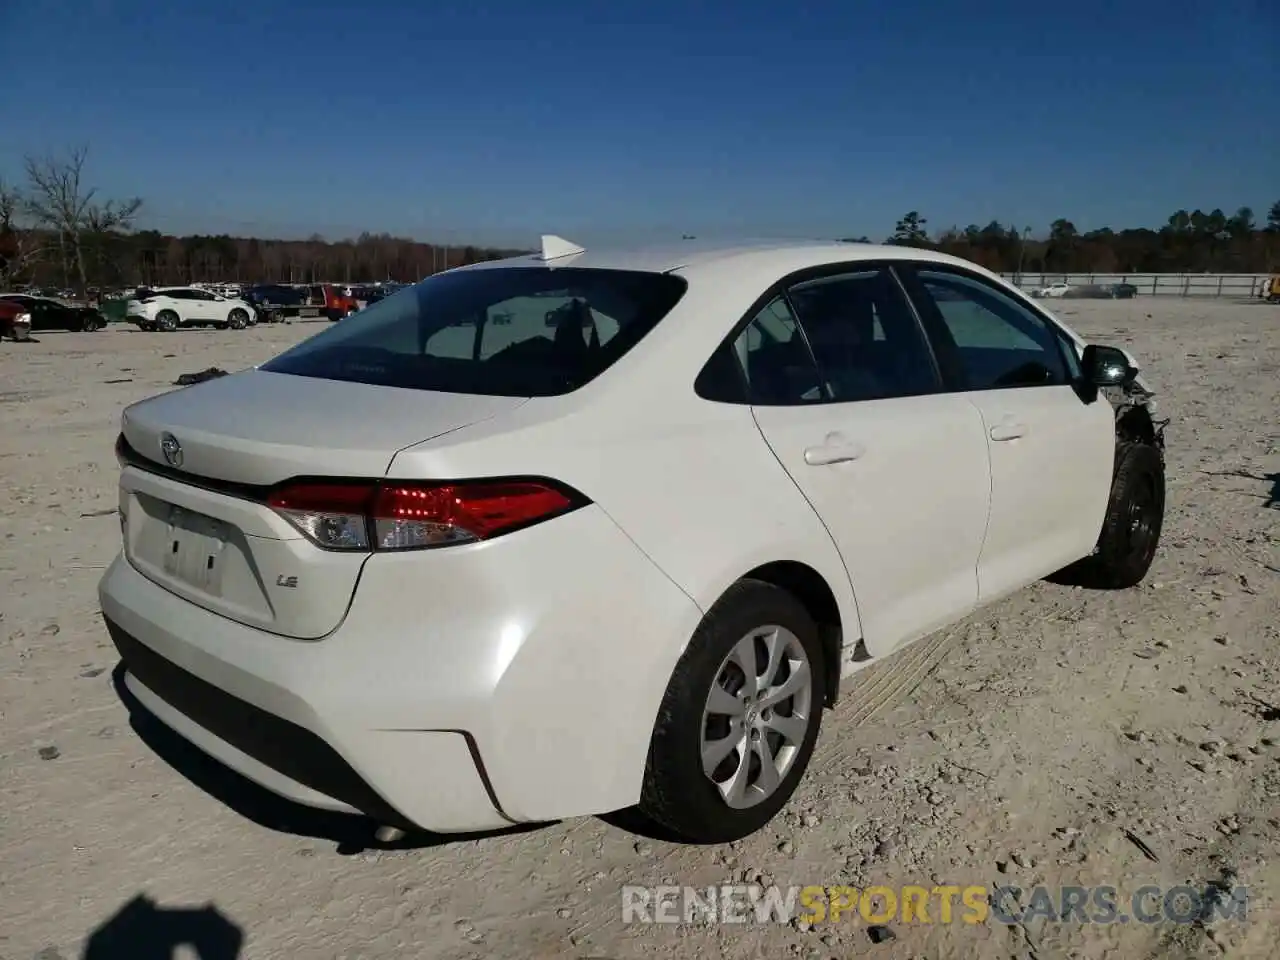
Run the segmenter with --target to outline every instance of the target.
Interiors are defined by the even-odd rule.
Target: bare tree
[[[54,236],[63,255],[64,269],[68,274],[73,266],[81,293],[87,288],[86,246],[89,242],[102,240],[109,234],[129,229],[142,203],[141,199],[96,201],[97,189],[84,184],[84,169],[88,154],[88,147],[77,147],[64,156],[48,155],[41,158],[26,158],[26,171],[30,186],[28,210],[36,225]]]
[[[9,288],[16,279],[29,272],[45,251],[36,232],[26,228],[20,222],[26,210],[26,202],[20,191],[0,179],[0,290]]]

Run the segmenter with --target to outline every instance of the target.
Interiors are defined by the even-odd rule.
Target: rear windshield
[[[678,303],[688,285],[681,277],[658,273],[576,268],[489,268],[440,274],[390,295],[261,366],[263,370],[311,377],[426,390],[501,396],[551,396],[571,392],[599,375],[636,344]]]

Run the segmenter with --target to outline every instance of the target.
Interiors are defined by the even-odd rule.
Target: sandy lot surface
[[[38,344],[0,346],[0,958],[148,956],[143,946],[181,934],[209,940],[204,957],[850,957],[904,958],[1274,956],[1280,935],[1280,436],[1280,310],[1254,304],[1143,300],[1063,303],[1059,311],[1085,335],[1129,345],[1144,360],[1169,426],[1169,509],[1162,548],[1146,585],[1113,594],[1041,583],[926,642],[915,656],[933,670],[905,697],[867,677],[826,721],[817,754],[797,798],[771,829],[730,848],[682,848],[629,831],[624,818],[584,819],[496,837],[433,840],[381,850],[361,821],[306,812],[265,796],[125,709],[112,681],[116,660],[97,611],[95,584],[118,548],[113,443],[122,406],[169,388],[175,375],[215,365],[234,370],[260,362],[319,326],[304,324],[230,332],[44,334]],[[1111,884],[1123,899],[1145,884],[1244,884],[1251,890],[1247,920],[1206,925],[887,924],[891,937],[877,944],[856,916],[831,925],[623,925],[623,884],[712,884],[745,878],[785,884]]]

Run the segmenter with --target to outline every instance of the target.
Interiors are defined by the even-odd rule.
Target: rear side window
[[[551,396],[571,392],[598,376],[640,341],[678,302],[688,286],[682,277],[658,273],[580,268],[519,268],[471,270],[440,274],[391,295],[270,361],[261,368],[273,372],[415,389],[500,396]]]
[[[785,297],[779,296],[764,306],[733,341],[732,350],[744,378],[748,402],[760,405],[788,405],[822,401],[825,397],[821,377],[794,315]]]
[[[845,402],[918,396],[936,391],[939,385],[930,347],[901,288],[887,269],[882,268],[822,278],[792,287],[788,292],[832,399]]]

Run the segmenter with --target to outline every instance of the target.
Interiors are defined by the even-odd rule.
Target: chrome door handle
[[[994,425],[990,430],[990,438],[994,441],[1007,441],[1017,439],[1026,435],[1028,429],[1024,424],[1011,422]]]
[[[865,454],[865,448],[858,444],[843,442],[835,442],[805,448],[804,457],[806,464],[813,466],[830,465],[857,460]]]

